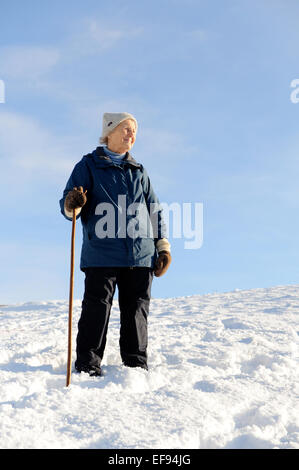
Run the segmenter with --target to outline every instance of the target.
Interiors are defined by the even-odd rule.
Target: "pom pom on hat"
[[[103,115],[102,134],[100,138],[100,143],[102,144],[106,143],[106,139],[109,134],[122,122],[128,119],[131,119],[135,121],[136,127],[136,132],[137,130],[137,125],[138,127],[137,121],[134,116],[129,113],[123,112],[121,113],[104,113]]]

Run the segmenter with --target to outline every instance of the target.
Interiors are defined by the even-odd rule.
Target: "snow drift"
[[[73,373],[71,385],[66,389],[65,382],[66,372],[68,301],[28,302],[16,305],[0,306],[1,332],[0,371],[1,394],[0,447],[4,449],[196,449],[242,448],[289,449],[299,447],[298,378],[298,326],[299,286],[283,286],[271,288],[152,300],[149,321],[149,371],[127,368],[121,365],[118,343],[119,333],[119,313],[116,299],[113,305],[103,366],[104,376],[91,378],[85,374]],[[74,348],[81,303],[78,299],[74,304],[73,344]]]

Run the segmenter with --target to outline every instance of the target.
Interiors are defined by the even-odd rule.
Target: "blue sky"
[[[299,5],[295,0],[183,0],[136,1],[55,1],[12,0],[1,5],[0,28],[0,78],[5,84],[5,103],[0,103],[0,150],[3,202],[1,206],[0,257],[1,262],[0,303],[68,298],[70,242],[71,225],[60,215],[58,202],[73,165],[98,145],[103,111],[126,111],[134,114],[140,123],[137,140],[131,154],[146,167],[160,202],[201,202],[204,210],[203,246],[196,250],[184,250],[184,239],[171,239],[173,263],[166,275],[153,283],[153,297],[172,297],[298,283],[299,267],[298,245],[299,105],[291,101],[291,81],[299,77],[298,25]],[[79,268],[81,226],[77,224],[75,298],[82,298],[84,277]]]

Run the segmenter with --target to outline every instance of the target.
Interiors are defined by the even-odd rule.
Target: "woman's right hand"
[[[68,193],[65,199],[65,208],[69,211],[71,211],[75,209],[80,208],[84,206],[87,200],[87,196],[86,195],[87,191],[86,189],[83,193],[83,188],[81,185],[79,188],[75,187]]]

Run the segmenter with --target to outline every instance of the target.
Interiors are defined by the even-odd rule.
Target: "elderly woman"
[[[146,171],[129,153],[135,142],[138,124],[135,117],[128,113],[104,113],[102,134],[99,146],[91,153],[84,156],[75,166],[60,200],[61,213],[70,220],[75,209],[76,218],[81,217],[83,233],[80,267],[85,274],[85,287],[80,320],[78,326],[75,367],[78,372],[84,372],[98,376],[102,375],[101,364],[104,352],[109,318],[114,294],[117,285],[120,314],[120,352],[123,364],[130,367],[140,367],[147,370],[147,319],[149,311],[153,274],[158,277],[165,273],[171,261],[170,245],[167,239],[161,208]]]

